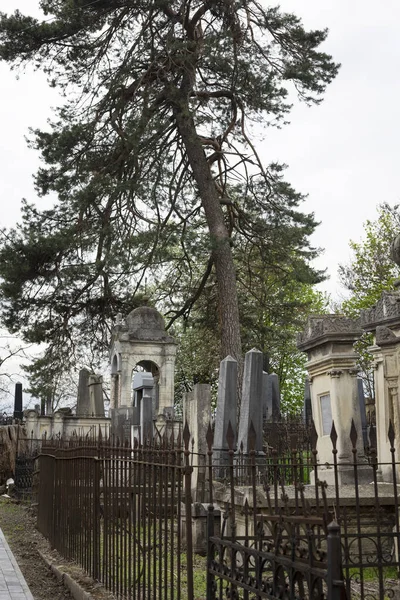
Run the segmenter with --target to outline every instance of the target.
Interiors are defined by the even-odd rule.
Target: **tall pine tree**
[[[59,109],[49,131],[34,131],[31,144],[40,151],[44,163],[36,176],[36,190],[41,195],[56,193],[55,208],[43,211],[25,203],[22,224],[4,236],[0,256],[4,323],[12,330],[21,330],[27,340],[50,343],[49,355],[60,360],[73,355],[82,339],[97,349],[106,343],[112,316],[134,306],[147,278],[154,282],[169,274],[182,305],[176,310],[183,315],[201,293],[211,272],[215,275],[221,354],[241,358],[241,343],[234,246],[245,236],[248,244],[268,248],[268,233],[272,223],[311,231],[315,225],[312,217],[297,210],[301,198],[283,180],[280,165],[264,165],[257,152],[257,132],[283,123],[291,108],[290,91],[309,104],[320,103],[322,93],[337,73],[338,66],[319,48],[328,31],[306,31],[298,18],[252,0],[40,0],[45,19],[41,21],[19,13],[0,16],[0,58],[14,66],[29,61],[48,74],[49,82],[65,93],[65,104]],[[179,269],[194,273],[189,290],[179,290]]]

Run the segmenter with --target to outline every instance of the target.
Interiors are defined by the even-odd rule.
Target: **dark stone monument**
[[[278,421],[280,416],[280,397],[279,378],[277,374],[273,373],[268,375],[268,380],[270,388],[271,401],[272,421]]]
[[[17,382],[15,385],[14,413],[13,414],[14,419],[22,420],[23,416],[23,404],[22,383]]]
[[[263,371],[262,395],[263,417],[263,421],[271,419],[272,415],[272,399],[270,391],[269,378],[269,374]]]
[[[368,430],[368,426],[366,410],[366,406],[364,392],[363,382],[361,378],[358,378],[358,395],[360,410],[361,421],[364,446],[366,449],[369,445]]]
[[[304,403],[303,414],[304,422],[307,426],[311,423],[312,419],[312,412],[311,395],[310,382],[308,377],[307,376],[305,382]]]

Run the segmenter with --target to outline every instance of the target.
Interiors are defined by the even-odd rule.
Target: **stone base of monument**
[[[350,465],[338,465],[337,472],[337,480],[339,486],[354,485],[355,483],[355,476],[354,467]],[[335,469],[330,465],[319,466],[317,473],[318,480],[321,482],[325,482],[330,486],[335,486]],[[368,484],[372,483],[373,477],[370,465],[366,464],[365,466],[361,465],[357,465],[357,481],[359,485]],[[310,471],[310,483],[315,486],[315,470]]]
[[[194,553],[202,555],[207,555],[207,527],[208,505],[207,503],[200,503],[196,502],[191,505],[192,521],[192,540]],[[214,535],[219,536],[220,534],[221,522],[221,512],[218,508],[214,508]],[[186,528],[186,515],[185,504],[181,503],[181,517],[182,539],[186,539],[187,535]]]

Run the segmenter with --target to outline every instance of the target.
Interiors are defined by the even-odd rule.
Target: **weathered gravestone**
[[[263,353],[255,349],[246,353],[245,358],[243,379],[242,394],[237,449],[243,451],[244,454],[248,454],[251,448],[249,441],[249,433],[251,424],[253,425],[255,433],[255,451],[258,453],[262,452],[263,437],[262,436],[263,407],[262,400],[263,368]]]
[[[105,415],[104,407],[103,388],[102,386],[103,380],[101,376],[93,374],[91,374],[88,383],[89,387],[89,391],[90,407],[94,416],[97,417],[104,417]]]
[[[230,422],[234,435],[234,443],[235,445],[237,430],[237,378],[238,370],[237,361],[228,355],[220,364],[217,407],[216,412],[213,451],[213,462],[215,466],[219,465],[223,468],[228,462],[228,445],[227,436],[228,426]],[[215,476],[224,476],[221,472]]]
[[[77,403],[76,416],[91,416],[90,405],[89,383],[90,373],[87,369],[83,368],[79,372],[78,390]]]
[[[192,462],[193,470],[191,484],[192,502],[204,502],[205,498],[206,473],[207,457],[207,444],[206,437],[211,418],[211,389],[209,384],[196,384],[191,392],[185,393],[184,404],[184,419],[188,424],[191,440],[190,450],[193,450]]]

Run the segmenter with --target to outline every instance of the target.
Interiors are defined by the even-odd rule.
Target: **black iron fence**
[[[263,444],[265,452],[267,455],[273,452],[281,458],[285,456],[290,455],[293,450],[297,450],[298,452],[307,453],[311,452],[312,446],[312,428],[311,423],[305,423],[302,415],[281,415],[273,421],[265,421],[263,427]]]
[[[36,493],[38,469],[38,457],[40,453],[42,445],[46,437],[35,439],[32,434],[29,438],[20,435],[19,429],[18,434],[16,447],[15,468],[14,478],[15,486],[15,492],[18,497],[27,500],[32,500]]]
[[[150,598],[166,600],[193,598],[193,582],[190,486],[191,468],[189,462],[188,438],[184,447],[174,436],[164,436],[153,443],[131,446],[127,443],[121,446],[116,439],[92,441],[76,439],[66,443],[61,440],[44,442],[40,459],[40,475],[38,521],[39,529],[63,555],[78,562],[94,578],[104,583],[109,590],[121,597],[140,600]],[[186,514],[184,527],[182,512]],[[181,511],[184,504],[187,511]]]
[[[94,577],[119,596],[131,600],[220,600],[229,598],[235,600],[275,599],[382,600],[399,596],[400,540],[398,485],[400,466],[396,461],[396,446],[393,429],[389,428],[390,463],[378,464],[375,450],[358,455],[355,427],[349,431],[348,456],[338,454],[335,427],[331,434],[332,459],[329,463],[318,460],[316,431],[312,432],[309,453],[294,449],[282,459],[276,453],[256,454],[253,428],[249,433],[250,452],[246,455],[234,447],[232,431],[228,436],[228,448],[225,453],[218,452],[218,464],[213,458],[213,434],[210,426],[207,436],[207,455],[197,455],[192,452],[190,434],[186,425],[182,436],[164,435],[142,445],[119,444],[116,439],[45,440],[40,457],[40,471],[38,527],[62,554],[77,561]],[[201,489],[202,505],[192,503],[194,481]],[[194,549],[203,546],[206,556],[202,560],[194,555]]]

